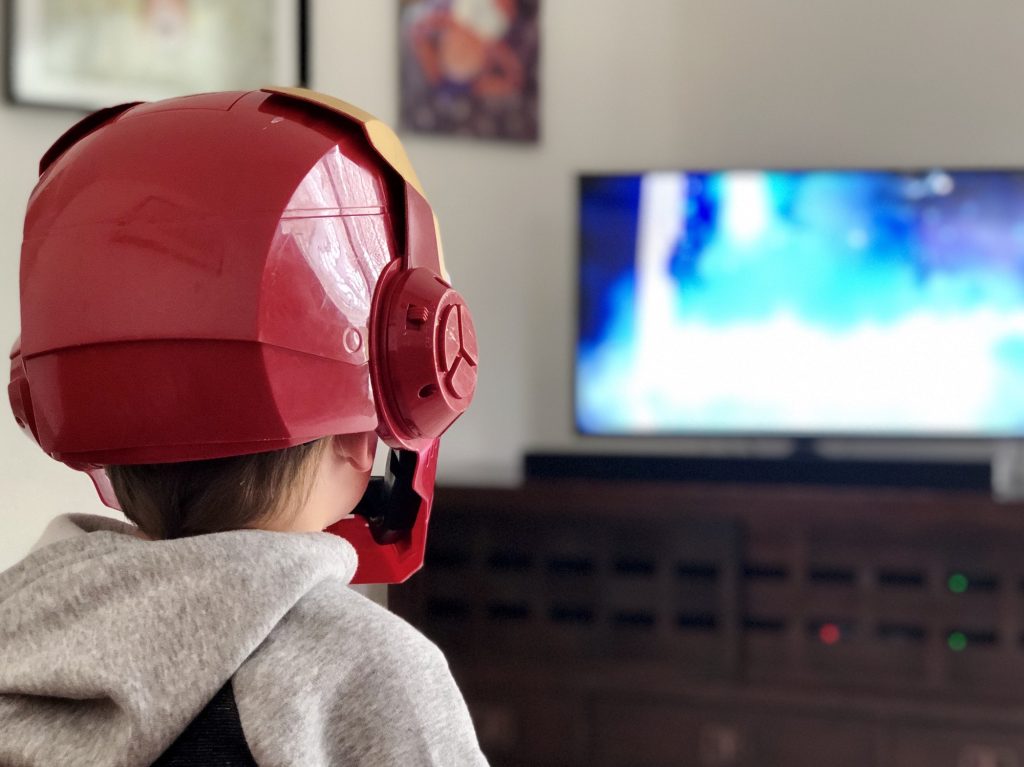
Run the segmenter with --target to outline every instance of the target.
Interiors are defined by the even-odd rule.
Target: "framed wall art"
[[[200,92],[255,88],[269,84],[304,85],[307,79],[307,0],[6,0],[6,98],[15,103],[90,110],[128,101],[147,101]]]
[[[412,131],[528,142],[539,139],[538,86],[540,0],[400,0],[400,127]]]

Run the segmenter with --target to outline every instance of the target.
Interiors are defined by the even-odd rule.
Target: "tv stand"
[[[1024,764],[1024,563],[1024,504],[997,504],[985,493],[883,488],[847,488],[608,481],[530,481],[520,488],[438,487],[424,571],[390,592],[390,606],[443,648],[470,707],[486,754],[493,766],[618,767],[625,765],[900,767]]]

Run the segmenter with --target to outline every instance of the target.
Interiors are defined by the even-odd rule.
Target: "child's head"
[[[364,493],[372,466],[377,436],[371,432],[328,437],[281,450],[206,460],[174,463],[112,466],[106,468],[123,513],[150,539],[167,539],[239,529],[256,529],[303,532],[324,530],[351,512]]]
[[[440,436],[471,402],[477,375],[475,332],[466,303],[447,281],[436,219],[396,135],[360,109],[302,88],[213,93],[101,110],[69,129],[41,159],[39,180],[27,208],[21,266],[22,337],[12,352],[9,394],[17,422],[54,458],[91,475],[105,503],[123,509],[150,537],[165,538],[246,527],[331,531],[351,540],[361,555],[356,582],[403,580],[421,565]],[[373,433],[392,447],[388,479],[374,483],[361,504],[373,453]],[[335,523],[358,504],[359,517]]]

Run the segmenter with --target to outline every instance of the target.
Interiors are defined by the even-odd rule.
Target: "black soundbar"
[[[991,468],[988,462],[941,462],[894,460],[841,460],[803,457],[787,458],[726,458],[641,455],[611,455],[568,453],[528,453],[525,457],[525,476],[527,480],[546,479],[583,479],[627,481],[672,481],[689,482],[863,486],[868,487],[909,487],[970,490],[988,490],[991,485]]]

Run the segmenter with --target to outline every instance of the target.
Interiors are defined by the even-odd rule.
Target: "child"
[[[215,93],[101,110],[72,127],[44,156],[26,217],[21,273],[22,336],[12,353],[10,400],[19,424],[50,456],[91,475],[102,497],[135,524],[82,515],[59,517],[34,552],[0,576],[0,765],[78,765],[484,765],[469,716],[441,653],[411,627],[345,586],[350,582],[396,582],[421,565],[440,435],[469,404],[476,381],[476,340],[467,308],[447,283],[433,215],[395,134],[361,110],[307,90],[282,89],[243,93]],[[378,435],[393,449],[386,480],[369,480]]]

